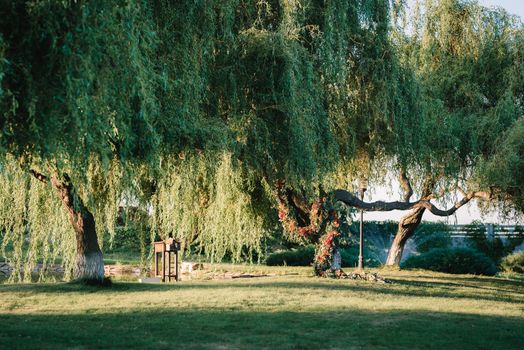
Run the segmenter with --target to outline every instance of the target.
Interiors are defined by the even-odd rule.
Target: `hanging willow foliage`
[[[37,263],[42,263],[42,272],[50,264],[61,262],[64,267],[66,279],[70,278],[75,254],[75,240],[73,231],[61,203],[48,184],[44,184],[21,170],[17,162],[10,158],[1,164],[0,179],[0,218],[2,255],[7,257],[14,271],[10,277],[10,281],[30,281],[32,272]],[[45,277],[41,273],[40,278]]]
[[[501,143],[501,137],[522,114],[522,78],[524,70],[522,63],[522,24],[520,19],[510,15],[502,9],[486,8],[475,2],[454,0],[420,1],[414,3],[415,12],[404,17],[404,27],[395,33],[401,61],[405,62],[416,78],[415,85],[409,91],[415,95],[416,104],[414,110],[417,114],[410,119],[415,128],[395,128],[398,139],[396,151],[415,174],[434,173],[445,182],[454,186],[459,178],[466,180],[472,186],[480,186],[477,177],[483,178],[483,167],[478,165],[495,155]]]
[[[166,174],[158,184],[157,191],[153,198],[153,231],[157,229],[163,238],[171,236],[182,241],[185,249],[189,249],[190,245],[206,255],[211,261],[219,261],[227,255],[235,262],[246,260],[251,261],[254,256],[260,258],[262,251],[262,241],[267,234],[263,224],[263,218],[256,212],[250,194],[253,188],[229,153],[222,153],[210,162],[204,155],[192,156],[182,160],[167,161],[164,167]]]
[[[71,279],[76,251],[75,233],[63,204],[50,182],[44,183],[20,167],[19,163],[12,157],[7,157],[0,165],[0,228],[0,239],[2,246],[2,255],[8,259],[14,269],[11,280],[16,281],[29,281],[33,270],[38,262],[41,266],[39,279],[45,278],[46,267],[50,264],[63,264],[66,279]],[[120,215],[119,208],[126,201],[126,197],[134,187],[129,187],[130,180],[126,180],[118,163],[113,163],[109,170],[101,170],[101,164],[92,157],[89,170],[85,175],[87,185],[77,187],[80,197],[93,208],[93,212],[97,218],[98,241],[103,248],[105,233],[109,233],[109,244],[114,237],[116,221]]]
[[[157,114],[156,79],[155,64],[152,60],[155,46],[155,35],[148,21],[147,8],[134,1],[122,1],[114,6],[104,1],[3,1],[0,24],[3,40],[4,59],[2,63],[3,95],[0,101],[2,108],[0,119],[2,134],[0,147],[18,156],[27,153],[60,164],[70,165],[68,172],[84,173],[93,154],[107,162],[116,155],[121,159],[133,159],[144,157],[157,146],[158,138],[153,128],[152,121]]]
[[[392,113],[402,111],[395,107],[397,63],[389,42],[388,2],[371,0],[350,2],[307,0],[300,1],[252,0],[166,1],[120,1],[114,4],[103,1],[15,1],[2,6],[0,48],[2,89],[1,102],[2,156],[9,154],[22,161],[25,171],[35,166],[49,177],[66,174],[79,198],[95,217],[99,240],[105,230],[113,233],[119,205],[134,203],[152,211],[153,231],[186,240],[216,261],[228,254],[236,261],[260,252],[260,245],[273,221],[266,218],[274,212],[273,186],[277,180],[314,196],[322,185],[334,186],[326,175],[347,171],[346,163],[358,158],[355,167],[380,153],[390,141]]]
[[[137,181],[130,174],[145,164],[153,163],[160,138],[155,127],[155,119],[160,116],[157,90],[161,89],[155,56],[156,36],[151,19],[149,3],[132,1],[26,1],[21,0],[0,2],[0,164],[7,170],[10,162],[20,163],[17,176],[14,169],[6,179],[26,178],[31,171],[43,182],[38,193],[48,190],[47,199],[52,202],[44,206],[44,196],[40,201],[27,200],[29,214],[16,219],[25,222],[25,230],[5,230],[13,234],[4,237],[5,246],[15,241],[14,234],[29,240],[22,250],[15,248],[15,259],[31,261],[47,255],[46,250],[39,251],[42,245],[39,236],[52,235],[36,214],[39,209],[48,214],[48,221],[62,221],[64,226],[72,225],[75,231],[69,240],[57,240],[56,247],[77,237],[77,244],[57,254],[64,254],[65,263],[77,249],[76,275],[81,276],[89,267],[99,280],[103,277],[102,258],[97,244],[102,242],[104,231],[113,232],[119,206],[134,189]],[[38,187],[32,179],[26,188],[27,196]],[[90,238],[85,240],[81,231],[88,227]],[[63,205],[52,206],[60,197]],[[86,250],[88,245],[98,258]],[[72,223],[73,211],[78,222]],[[57,212],[45,212],[51,208],[56,208]]]
[[[46,247],[42,240],[49,228],[42,224],[44,215],[65,229],[68,221],[51,186],[29,178],[27,172],[36,168],[49,178],[60,178],[87,218],[93,213],[100,244],[106,230],[112,238],[120,206],[136,206],[151,216],[151,237],[172,235],[217,261],[228,255],[235,261],[260,255],[262,241],[275,224],[275,185],[280,182],[313,201],[321,192],[350,187],[355,177],[365,174],[384,179],[384,164],[400,164],[416,171],[427,166],[455,175],[477,157],[489,157],[496,143],[483,141],[490,130],[505,131],[522,111],[514,97],[521,92],[521,51],[514,48],[513,24],[506,17],[479,10],[468,2],[445,0],[437,4],[427,1],[427,18],[414,23],[413,38],[392,29],[389,1],[289,0],[216,0],[72,1],[0,0],[0,163],[7,190],[3,191],[3,246],[14,248],[16,264],[55,254],[55,242]],[[392,12],[397,19],[403,12],[398,0]],[[17,203],[12,210],[9,218],[7,203]],[[490,28],[508,28],[490,35]],[[502,74],[496,67],[508,67]]]

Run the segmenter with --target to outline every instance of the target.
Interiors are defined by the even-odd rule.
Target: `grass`
[[[120,264],[125,265],[139,265],[141,260],[140,254],[139,252],[121,251],[111,251],[104,254],[104,265],[116,265]]]
[[[264,348],[269,349],[444,349],[522,349],[524,344],[524,280],[478,277],[467,275],[451,275],[421,271],[383,271],[382,275],[392,280],[391,285],[351,280],[331,280],[312,277],[308,268],[220,265],[213,268],[218,271],[273,273],[274,277],[207,281],[198,279],[171,284],[144,284],[116,281],[111,288],[102,289],[61,283],[49,284],[0,285],[0,349],[32,348],[45,349],[139,348],[224,349]]]

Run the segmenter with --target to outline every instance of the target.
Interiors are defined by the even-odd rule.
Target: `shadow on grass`
[[[283,281],[276,278],[260,278],[244,280],[197,281],[181,282],[170,284],[145,284],[130,282],[117,282],[109,287],[93,287],[67,283],[45,284],[8,284],[0,285],[0,292],[35,293],[78,293],[85,294],[94,293],[117,294],[121,292],[130,293],[171,291],[184,290],[198,290],[205,289],[216,290],[225,288],[290,289],[336,291],[346,291],[350,293],[365,293],[407,297],[414,296],[420,297],[459,298],[477,300],[507,302],[521,304],[524,299],[524,283],[499,279],[493,279],[493,287],[488,287],[472,283],[471,279],[462,277],[455,282],[448,282],[449,277],[441,279],[435,279],[431,281],[423,281],[416,279],[392,279],[393,283],[387,284],[347,280],[333,280],[317,278],[310,278],[308,282],[303,279],[299,281]],[[478,284],[485,283],[485,279],[481,279]]]
[[[450,289],[457,288],[466,288],[476,290],[484,290],[494,292],[511,293],[520,292],[515,288],[519,285],[511,285],[512,288],[501,288],[494,286],[485,286],[486,282],[479,281],[473,284],[471,280],[459,279],[455,282],[427,281],[411,280],[395,279],[391,279],[392,282],[398,284],[407,286],[411,286],[425,288],[446,288]],[[505,284],[498,282],[497,285],[505,286]],[[520,291],[523,292],[524,297],[524,289]],[[524,288],[524,285],[519,286]],[[479,285],[480,283],[485,285]]]
[[[125,311],[99,314],[37,315],[0,315],[0,349],[48,348],[52,349],[73,348],[100,348],[125,349],[132,348],[231,349],[259,348],[316,349],[324,348],[425,349],[459,348],[464,349],[520,349],[524,340],[522,330],[522,318],[482,316],[456,313],[443,313],[412,311],[408,312],[365,312],[361,311],[327,312],[271,312],[216,310],[129,309]]]
[[[444,278],[447,280],[455,281],[459,283],[476,283],[501,285],[507,287],[513,287],[524,288],[524,280],[513,279],[501,278],[489,277],[467,276],[468,277],[462,276],[456,276],[458,277],[448,275]]]
[[[407,279],[413,279],[417,280],[422,278],[424,279],[439,280],[454,281],[460,283],[471,283],[494,284],[508,286],[520,287],[524,288],[524,281],[517,278],[491,277],[486,276],[468,275],[460,275],[444,274],[440,275],[428,274],[413,274],[415,275],[397,276],[392,278]],[[409,272],[411,270],[402,270],[405,272]],[[420,270],[414,270],[414,272],[420,272]]]

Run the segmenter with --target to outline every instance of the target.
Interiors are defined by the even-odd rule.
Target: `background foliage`
[[[492,260],[480,252],[467,248],[456,248],[450,249],[440,248],[436,248],[417,256],[412,256],[405,261],[402,266],[406,268],[418,268],[441,272],[457,274],[477,274],[490,276],[497,274],[497,268]]]

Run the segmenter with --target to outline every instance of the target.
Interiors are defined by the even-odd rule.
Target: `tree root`
[[[392,283],[391,281],[384,278],[377,273],[359,272],[351,272],[347,273],[342,270],[337,270],[333,271],[326,271],[320,276],[325,277],[329,277],[337,279],[344,279],[363,280],[372,282],[385,283]]]

